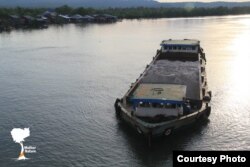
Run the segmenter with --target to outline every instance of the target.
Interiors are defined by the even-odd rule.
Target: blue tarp
[[[130,100],[133,104],[134,109],[140,102],[146,103],[150,103],[165,104],[182,104],[185,102],[181,101],[170,100],[158,99],[145,99],[131,98]]]

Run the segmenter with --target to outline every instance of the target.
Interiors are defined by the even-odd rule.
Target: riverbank
[[[5,31],[10,31],[13,29],[38,29],[47,28],[49,25],[54,24],[58,24],[79,23],[112,23],[117,21],[119,19],[115,16],[111,15],[107,13],[93,12],[90,14],[85,13],[84,15],[78,13],[84,13],[82,12],[76,13],[70,12],[66,9],[69,8],[64,6],[64,7],[53,9],[47,10],[40,8],[42,9],[20,8],[0,8],[0,32]]]
[[[46,28],[50,24],[82,23],[90,23],[94,22],[103,23],[116,22],[118,18],[121,19],[130,19],[153,18],[164,18],[185,17],[216,16],[231,15],[235,15],[250,14],[250,7],[235,7],[231,8],[227,7],[205,8],[193,8],[189,7],[185,8],[148,8],[144,7],[128,8],[109,8],[103,9],[85,8],[81,7],[77,8],[72,8],[65,5],[54,9],[47,10],[43,8],[0,8],[0,31],[9,31],[16,28]]]

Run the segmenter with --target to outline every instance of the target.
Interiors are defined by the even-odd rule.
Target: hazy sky
[[[207,2],[220,1],[235,2],[237,2],[250,1],[250,0],[157,0],[155,1],[164,2],[196,2],[194,1],[199,2]]]

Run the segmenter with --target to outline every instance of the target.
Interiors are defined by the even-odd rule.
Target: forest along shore
[[[54,24],[58,24],[79,23],[112,23],[117,21],[118,19],[117,17],[106,13],[100,14],[83,15],[79,14],[73,14],[71,15],[67,14],[59,13],[54,10],[47,10],[41,13],[37,14],[39,10],[33,9],[25,9],[17,8],[15,13],[14,11],[8,13],[0,12],[0,32],[5,31],[10,31],[13,29],[37,29],[48,28],[49,25]],[[20,10],[24,10],[21,13]]]
[[[23,8],[19,7],[13,8],[0,8],[0,31],[9,31],[13,29],[24,28],[47,28],[51,24],[83,23],[110,23],[115,22],[119,19],[129,19],[152,18],[162,18],[185,17],[214,16],[231,15],[250,14],[250,7],[220,7],[210,8],[196,7],[176,8],[168,7],[156,8],[142,7],[120,8],[107,8],[99,9],[78,7],[80,8],[72,8],[66,5],[53,9],[47,10],[43,8]]]

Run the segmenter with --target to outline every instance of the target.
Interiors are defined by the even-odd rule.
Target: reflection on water
[[[172,165],[172,151],[175,150],[185,150],[187,146],[187,145],[191,144],[194,137],[198,138],[202,137],[201,135],[207,126],[209,122],[209,119],[208,121],[202,122],[198,122],[194,124],[179,130],[171,135],[171,136],[164,138],[157,138],[153,139],[153,144],[151,148],[147,147],[148,144],[144,137],[140,136],[136,132],[132,131],[130,127],[126,124],[124,122],[120,122],[119,127],[120,130],[122,130],[123,134],[122,136],[126,139],[126,143],[129,148],[133,151],[135,157],[134,158],[141,160],[142,166],[152,166],[153,163],[156,166],[166,166],[168,163],[171,167]],[[132,162],[130,166],[133,165]],[[167,164],[166,162],[167,159]]]
[[[249,105],[250,98],[249,91],[250,80],[248,76],[250,71],[248,40],[250,36],[250,15],[236,16],[193,18],[138,20],[126,20],[113,24],[99,24],[52,26],[44,30],[31,30],[27,31],[19,30],[0,34],[0,114],[0,137],[0,166],[123,166],[167,166],[172,164],[172,150],[217,150],[238,149],[243,150],[250,149],[250,135],[249,122],[250,118]],[[210,121],[201,125],[196,124],[180,131],[165,139],[157,139],[151,149],[147,148],[147,142],[128,127],[116,119],[113,104],[117,97],[121,97],[144,69],[155,54],[161,41],[170,38],[192,38],[199,39],[207,57],[207,71],[209,88],[213,91],[212,108]],[[19,147],[11,139],[10,132],[13,127],[30,127],[31,135],[25,143],[37,147],[37,153],[27,155],[31,160],[20,163],[15,162],[12,158],[17,157]]]
[[[232,53],[232,54],[236,55],[231,61],[231,67],[232,67],[230,72],[231,76],[230,80],[232,81],[233,90],[235,91],[235,96],[239,96],[242,100],[247,98],[246,96],[250,97],[249,96],[250,89],[249,88],[250,82],[250,78],[248,77],[250,69],[249,62],[249,56],[250,52],[248,43],[250,38],[250,21],[244,20],[244,23],[242,20],[241,23],[245,26],[244,31],[239,32],[239,36],[238,34],[232,41],[231,47],[230,49]],[[241,79],[244,78],[243,80]]]

